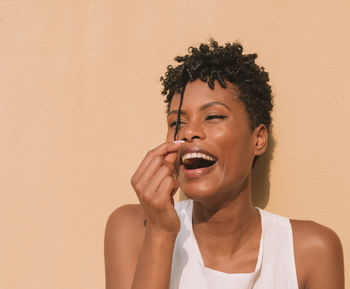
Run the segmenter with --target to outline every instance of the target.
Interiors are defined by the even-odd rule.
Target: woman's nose
[[[193,139],[198,139],[202,140],[205,138],[205,134],[202,127],[199,125],[188,123],[182,126],[179,132],[179,139],[189,142],[195,140]]]

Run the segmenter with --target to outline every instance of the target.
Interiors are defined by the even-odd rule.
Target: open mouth
[[[183,155],[181,159],[181,163],[187,171],[188,170],[193,170],[197,169],[210,167],[216,163],[216,158],[207,154],[199,152],[194,152],[190,153],[187,153]]]

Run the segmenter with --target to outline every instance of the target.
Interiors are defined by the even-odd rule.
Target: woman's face
[[[232,199],[240,192],[249,187],[251,168],[254,157],[259,154],[256,149],[257,138],[256,133],[257,129],[251,131],[245,107],[238,97],[238,88],[231,83],[227,83],[227,88],[222,88],[216,81],[214,90],[210,90],[207,83],[197,80],[186,85],[181,112],[181,123],[178,134],[177,139],[186,141],[178,154],[176,165],[179,183],[186,196],[195,200],[202,200],[209,199],[218,201]],[[169,113],[167,118],[168,124],[167,141],[173,141],[175,126],[180,98],[180,94],[175,94],[170,105]]]

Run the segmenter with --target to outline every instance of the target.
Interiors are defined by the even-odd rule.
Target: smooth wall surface
[[[271,211],[293,218],[310,219],[333,228],[341,238],[344,248],[347,284],[349,289],[350,255],[350,181],[349,174],[350,152],[350,88],[348,83],[350,60],[350,2],[346,0],[308,1],[178,1],[46,0],[1,0],[0,5],[0,271],[0,289],[84,289],[104,287],[103,238],[106,219],[115,208],[123,204],[138,202],[128,180],[147,151],[164,140],[166,125],[159,78],[176,55],[185,54],[189,45],[197,45],[212,36],[220,42],[240,40],[248,53],[259,52],[258,62],[269,71],[275,98],[273,151],[258,164],[254,189],[256,202]],[[260,186],[256,183],[264,177],[268,177]]]

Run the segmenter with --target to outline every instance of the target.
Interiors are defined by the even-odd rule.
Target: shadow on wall
[[[271,132],[269,135],[269,143],[267,151],[256,161],[255,166],[252,172],[252,201],[254,206],[264,209],[268,204],[270,188],[270,168],[271,162],[273,158],[273,154],[275,147],[275,141],[274,137]],[[180,201],[188,199],[180,188]]]
[[[255,166],[252,172],[252,201],[254,206],[264,209],[268,203],[270,193],[270,168],[276,143],[274,138],[273,133],[269,133],[269,139],[268,148],[266,152],[256,161]]]

